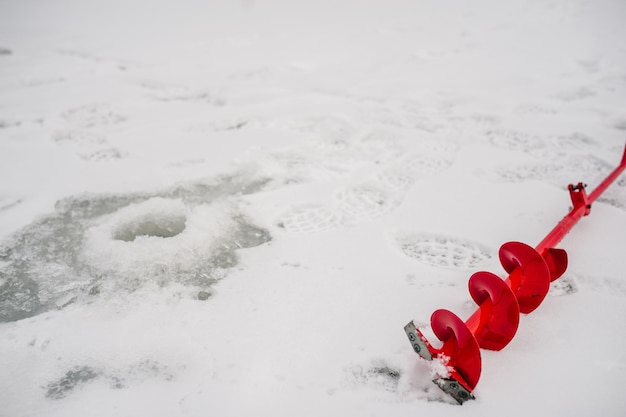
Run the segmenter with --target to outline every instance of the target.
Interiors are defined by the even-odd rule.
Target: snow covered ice
[[[568,212],[567,183],[583,181],[592,189],[620,160],[626,138],[626,6],[622,0],[480,1],[345,0],[133,1],[0,1],[0,416],[347,416],[432,416],[625,415],[626,335],[621,328],[626,312],[626,177],[618,178],[560,245],[571,257],[568,269],[536,312],[522,317],[515,339],[501,352],[482,351],[482,374],[473,400],[459,407],[431,382],[431,370],[411,349],[402,328],[410,319],[426,325],[433,310],[446,307],[465,319],[476,309],[466,289],[469,276],[480,269],[505,276],[497,257],[498,246],[512,239],[534,245]]]

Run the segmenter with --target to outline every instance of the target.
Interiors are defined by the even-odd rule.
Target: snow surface
[[[620,177],[560,245],[570,253],[570,267],[537,310],[522,318],[516,338],[501,352],[482,351],[483,368],[475,399],[459,408],[430,381],[429,369],[412,351],[402,328],[411,319],[427,324],[432,311],[445,307],[466,318],[475,310],[465,283],[477,269],[505,275],[496,258],[499,245],[513,239],[536,245],[568,210],[567,183],[585,181],[593,188],[620,160],[626,134],[626,2],[619,0],[479,0],[353,0],[337,1],[239,0],[140,1],[1,0],[0,11],[0,416],[434,416],[626,415],[626,256],[626,177]]]

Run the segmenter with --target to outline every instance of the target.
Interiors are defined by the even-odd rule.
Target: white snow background
[[[500,244],[514,239],[535,246],[569,210],[568,182],[584,181],[592,188],[620,161],[626,137],[626,2],[619,0],[514,0],[510,1],[410,0],[199,0],[163,1],[0,0],[0,416],[477,416],[624,416],[626,407],[626,177],[620,177],[559,245],[568,251],[571,265],[536,312],[522,317],[517,335],[502,352],[482,351],[483,367],[474,400],[459,407],[430,382],[429,368],[414,354],[402,328],[411,319],[427,324],[432,311],[446,307],[465,319],[476,309],[466,288],[470,274],[482,269],[505,276],[496,256]]]

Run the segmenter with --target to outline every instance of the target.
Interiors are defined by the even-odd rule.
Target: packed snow
[[[569,252],[569,266],[537,310],[521,317],[518,334],[502,352],[482,351],[482,374],[473,400],[459,406],[431,381],[433,369],[414,353],[402,327],[413,319],[435,344],[429,321],[432,311],[445,307],[465,319],[477,309],[466,288],[470,274],[483,269],[506,277],[497,257],[499,245],[512,240],[536,245],[567,212],[570,203],[566,185],[583,181],[592,189],[620,162],[626,140],[626,2],[619,0],[443,0],[314,0],[151,0],[78,1],[2,0],[0,8],[0,416],[409,416],[625,416],[626,356],[626,174],[617,179],[559,246]]]

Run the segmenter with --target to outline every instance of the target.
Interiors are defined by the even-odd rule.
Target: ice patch
[[[90,381],[98,377],[99,373],[91,367],[85,366],[83,367],[77,367],[66,372],[64,376],[48,384],[46,394],[46,398],[57,399],[61,399],[65,397],[77,387]]]
[[[380,389],[391,392],[397,392],[400,379],[403,371],[399,368],[391,365],[383,360],[375,360],[368,366],[356,365],[346,369],[345,374],[346,383],[350,386],[366,386],[372,389]]]
[[[235,177],[223,177],[211,182],[190,183],[150,194],[132,194],[71,197],[57,203],[55,213],[44,217],[27,226],[0,244],[0,321],[12,321],[32,316],[51,309],[60,309],[77,302],[87,302],[95,297],[109,297],[136,290],[146,285],[165,286],[173,282],[190,287],[190,298],[209,299],[211,286],[225,275],[238,261],[237,250],[257,246],[272,239],[268,232],[252,224],[239,210],[233,197],[257,191],[266,182]]]
[[[17,127],[21,125],[23,123],[19,121],[18,120],[6,119],[0,119],[0,129],[15,127]]]
[[[407,361],[391,358],[387,359],[375,359],[364,365],[354,365],[344,369],[344,385],[353,390],[367,391],[369,397],[374,397],[386,401],[402,402],[420,400],[420,401],[452,403],[448,397],[432,383],[431,378],[449,374],[448,368],[438,360],[432,361],[413,360]]]
[[[575,275],[575,279],[581,288],[587,290],[604,292],[615,296],[622,297],[626,296],[626,281],[619,277],[596,275]]]
[[[12,198],[7,198],[0,196],[0,212],[11,209],[12,208],[22,203],[22,199]]]
[[[548,294],[551,296],[558,296],[574,294],[579,290],[573,278],[567,275],[566,275],[550,283],[550,289]]]
[[[123,389],[150,379],[161,379],[167,381],[172,381],[174,376],[168,367],[152,359],[147,359],[131,365],[126,368],[108,368],[102,369],[88,365],[81,365],[75,366],[67,371],[63,376],[56,379],[47,384],[45,396],[50,399],[59,400],[65,398],[76,390],[87,384],[97,380],[102,380],[106,381],[111,389]]]

